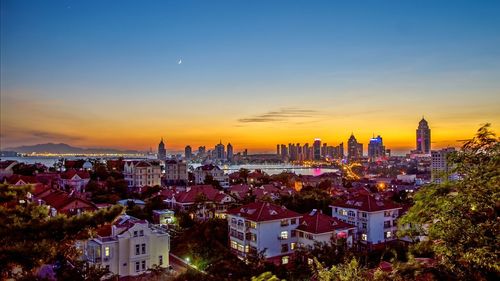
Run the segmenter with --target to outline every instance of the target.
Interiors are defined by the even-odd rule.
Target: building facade
[[[229,188],[229,179],[228,175],[225,175],[224,171],[217,166],[212,164],[207,164],[209,165],[205,165],[197,167],[194,171],[195,183],[198,184],[204,184],[206,178],[209,174],[214,180],[217,180],[222,187],[225,188]]]
[[[187,145],[185,148],[185,159],[187,160],[191,160],[193,156],[192,154],[192,150],[191,146]]]
[[[440,183],[447,178],[452,179],[454,175],[450,175],[452,167],[448,162],[447,158],[449,154],[455,151],[455,149],[451,147],[446,148],[439,150],[435,150],[431,151],[431,181],[436,183]]]
[[[124,173],[124,178],[127,182],[129,187],[137,187],[152,186],[161,185],[161,167],[159,161],[125,161],[123,175]]]
[[[423,154],[430,154],[431,150],[431,131],[429,127],[428,123],[423,117],[422,119],[419,123],[418,127],[416,131],[416,149],[418,153]]]
[[[381,159],[385,157],[385,146],[383,145],[383,141],[381,136],[379,134],[379,136],[371,138],[369,143],[368,146],[368,154],[369,160],[373,162]]]
[[[177,160],[166,160],[165,163],[165,170],[164,179],[167,185],[183,185],[187,184],[188,180],[188,166],[186,162],[185,161]]]
[[[96,237],[87,241],[85,246],[84,257],[88,262],[108,269],[109,271],[122,277],[139,275],[144,273],[150,268],[157,265],[166,269],[169,265],[170,239],[168,234],[163,228],[150,225],[147,221],[134,218],[123,214],[116,222],[111,225],[106,225],[98,229]]]
[[[348,141],[348,159],[353,160],[359,159],[363,157],[363,144],[357,142],[357,141],[354,135],[352,133]]]
[[[160,160],[166,160],[166,152],[165,145],[162,138],[158,146],[158,151],[157,158]]]

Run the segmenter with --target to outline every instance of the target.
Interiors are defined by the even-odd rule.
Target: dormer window
[[[142,230],[139,231],[139,236],[144,236],[144,231]]]
[[[133,234],[134,237],[138,237],[138,231],[134,231]]]

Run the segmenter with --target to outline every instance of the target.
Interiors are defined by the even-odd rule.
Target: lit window
[[[281,240],[282,238],[283,240],[288,239],[288,231],[282,231],[280,236]]]
[[[290,249],[293,250],[297,249],[296,248],[296,243],[294,242],[293,241],[290,245]]]
[[[386,231],[388,232],[385,232],[385,238],[391,238],[392,237],[392,233],[390,231]]]
[[[257,228],[257,223],[255,222],[250,222],[250,228],[255,228],[253,229]]]
[[[312,265],[313,263],[313,259],[312,258],[308,258],[308,265]]]
[[[362,234],[361,238],[363,241],[367,241],[367,234]]]
[[[236,249],[237,249],[237,245],[238,245],[235,241],[231,241],[231,248]]]
[[[246,245],[245,248],[245,253],[248,253],[249,251],[249,245]]]
[[[289,263],[289,256],[286,256],[282,257],[282,264],[284,265]]]
[[[105,248],[105,257],[109,257],[110,255],[110,248],[111,247],[107,246]]]

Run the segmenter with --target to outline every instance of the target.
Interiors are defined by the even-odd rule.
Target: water
[[[338,172],[338,169],[332,168],[318,168],[306,167],[298,165],[282,164],[245,164],[241,165],[223,165],[221,168],[227,173],[231,173],[237,171],[241,168],[244,168],[253,171],[259,169],[270,175],[278,174],[284,171],[291,172],[298,174],[318,176],[325,173]],[[2,157],[1,161],[12,160],[29,164],[40,163],[48,167],[53,167],[56,162],[61,158],[59,157],[50,156],[44,157],[39,156],[35,157],[26,156],[28,157]],[[82,159],[86,159],[86,157],[80,157],[70,156],[72,157],[64,157],[69,160]],[[151,157],[146,156],[143,158],[124,158],[129,160],[136,159],[147,159]],[[191,165],[194,169],[202,164],[189,164]],[[116,159],[116,157],[111,157],[111,159]]]

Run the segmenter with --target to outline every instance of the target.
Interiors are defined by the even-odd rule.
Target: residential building
[[[402,208],[389,200],[384,199],[377,195],[365,194],[361,194],[345,200],[338,200],[331,205],[332,211],[332,216],[337,218],[344,222],[351,224],[357,227],[357,240],[365,244],[377,244],[396,239],[395,233],[397,229],[397,219]]]
[[[95,204],[75,194],[74,192],[70,193],[65,192],[60,190],[47,188],[42,190],[35,190],[32,200],[38,204],[50,206],[50,215],[55,216],[58,214],[74,215],[78,215],[84,212],[90,212],[95,211],[98,209]]]
[[[177,160],[166,160],[165,163],[165,170],[164,179],[167,185],[186,185],[188,181],[188,166],[186,162],[185,161]]]
[[[157,158],[160,160],[166,160],[166,152],[165,145],[163,141],[163,138],[161,138],[161,140],[158,146],[158,153]]]
[[[208,165],[203,165],[196,168],[195,168],[194,172],[195,182],[197,184],[204,184],[206,176],[210,175],[215,181],[216,179],[223,188],[228,188],[229,186],[229,177],[223,173],[225,172],[217,166],[212,164],[206,164]]]
[[[59,185],[63,188],[67,188],[72,191],[79,192],[77,193],[84,192],[85,192],[85,188],[88,183],[90,180],[90,175],[87,171],[83,170],[78,171],[74,169],[70,169],[60,174]],[[101,179],[104,180],[106,179]]]
[[[229,237],[231,250],[242,259],[245,259],[252,255],[262,252],[266,258],[281,264],[287,264],[291,259],[291,257],[297,245],[297,240],[296,229],[299,225],[299,221],[302,215],[287,209],[284,207],[264,202],[255,202],[228,211]]]
[[[150,225],[146,220],[140,220],[126,215],[122,215],[112,224],[105,225],[97,230],[97,236],[87,241],[85,246],[84,257],[88,262],[108,269],[112,273],[123,277],[140,275],[157,265],[166,269],[169,265],[170,239],[169,235],[164,228],[157,226]]]
[[[428,125],[428,123],[423,117],[422,119],[419,123],[418,127],[416,131],[416,149],[417,153],[424,154],[430,154],[431,148],[431,131]]]
[[[445,148],[440,150],[435,150],[431,151],[431,160],[432,158],[431,167],[431,181],[436,183],[440,183],[447,178],[452,179],[454,176],[450,174],[452,167],[448,162],[447,158],[449,154],[455,151],[454,147]]]
[[[345,241],[349,247],[353,245],[356,230],[355,226],[344,222],[334,217],[323,214],[315,209],[308,214],[304,214],[300,220],[300,224],[297,228],[296,231],[298,239],[298,246],[313,249],[315,242],[326,243],[336,242],[339,239],[345,239]]]
[[[314,140],[313,147],[313,160],[317,161],[321,160],[321,139],[317,138]]]
[[[125,161],[123,175],[124,173],[124,178],[127,182],[129,187],[137,187],[152,186],[161,185],[161,167],[159,161],[147,161],[143,160],[141,161]]]

